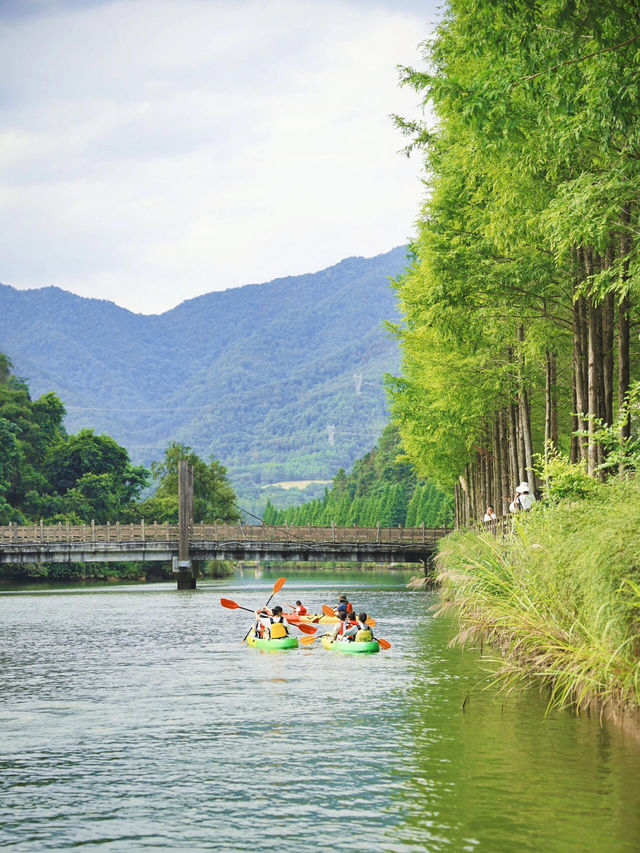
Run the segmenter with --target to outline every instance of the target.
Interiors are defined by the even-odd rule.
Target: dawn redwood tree
[[[628,331],[637,320],[638,260],[637,232],[640,185],[640,6],[618,1],[591,0],[494,3],[489,0],[449,0],[438,32],[426,49],[427,71],[403,70],[404,82],[418,90],[437,116],[432,127],[397,121],[411,137],[410,146],[423,152],[430,190],[413,247],[414,263],[396,287],[405,322],[396,329],[404,355],[402,376],[390,382],[394,416],[407,454],[421,476],[435,477],[442,488],[456,487],[456,512],[459,524],[480,518],[487,502],[504,512],[517,482],[526,478],[534,488],[533,455],[554,446],[585,462],[594,474],[604,462],[595,434],[597,419],[611,424],[637,371],[637,356]],[[586,439],[574,435],[580,427],[587,432]]]

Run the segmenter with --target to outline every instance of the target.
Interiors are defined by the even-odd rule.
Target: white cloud
[[[0,20],[0,69],[7,93],[0,114],[0,281],[24,288],[53,284],[87,296],[104,297],[143,313],[156,313],[203,292],[318,269],[353,254],[374,255],[405,241],[410,235],[422,195],[418,160],[408,161],[397,153],[403,142],[389,119],[390,112],[417,115],[416,95],[397,86],[396,64],[419,64],[418,43],[428,34],[412,3],[362,3],[355,0],[224,0],[130,0],[79,5],[62,3],[29,16]]]

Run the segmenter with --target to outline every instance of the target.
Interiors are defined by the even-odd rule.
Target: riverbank
[[[549,686],[549,707],[572,707],[579,711],[596,711],[640,733],[640,481],[616,481],[596,487],[589,499],[542,506],[515,521],[512,533],[505,537],[460,530],[442,542],[437,560],[442,593],[442,609],[455,608],[461,623],[457,643],[488,642],[500,647],[504,660],[495,680],[509,686],[522,676],[530,683]]]
[[[110,582],[133,581],[143,582],[175,579],[171,563],[142,562],[66,563],[37,563],[0,565],[0,584],[53,582],[64,581],[78,582],[89,581],[103,581]],[[231,576],[235,570],[235,564],[231,561],[206,561],[200,567],[200,574],[204,577],[222,578]]]

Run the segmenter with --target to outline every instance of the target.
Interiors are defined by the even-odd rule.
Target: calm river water
[[[246,572],[229,580],[201,582],[197,592],[176,592],[172,584],[5,591],[0,596],[0,846],[21,852],[85,847],[108,851],[167,850],[400,851],[638,851],[640,847],[640,745],[614,729],[564,712],[545,717],[545,698],[530,690],[505,697],[481,688],[492,663],[477,652],[446,648],[453,629],[448,619],[434,619],[430,607],[436,597],[405,591],[406,574],[281,572],[289,578],[274,603],[301,599],[314,607],[334,602],[341,591],[378,619],[377,634],[393,642],[391,650],[360,658],[327,652],[318,644],[291,652],[265,653],[241,645],[250,614],[221,608],[221,595],[251,608],[265,603],[278,573]]]

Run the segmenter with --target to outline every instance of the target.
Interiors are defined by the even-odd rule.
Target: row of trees
[[[388,425],[376,447],[355,463],[349,476],[342,468],[338,472],[330,489],[326,489],[322,497],[296,507],[277,509],[269,500],[262,515],[265,524],[280,525],[286,522],[295,525],[330,526],[332,522],[339,526],[374,526],[378,523],[382,526],[420,526],[423,522],[426,527],[449,526],[453,521],[453,503],[451,497],[440,491],[433,482],[418,481],[412,467],[401,458],[402,450],[397,429]]]
[[[48,393],[33,401],[26,383],[12,374],[10,359],[0,353],[0,524],[33,522],[42,519],[48,522],[68,521],[75,523],[145,520],[176,523],[178,519],[177,469],[179,459],[185,458],[193,465],[195,474],[194,521],[238,520],[239,514],[235,505],[235,495],[227,479],[224,467],[215,459],[205,462],[184,445],[171,442],[162,461],[153,464],[151,472],[142,466],[132,465],[127,451],[107,435],[96,435],[90,428],[68,436],[63,425],[65,408],[56,394]],[[156,490],[149,495],[151,483]]]
[[[632,332],[638,323],[640,160],[640,5],[617,0],[511,0],[449,0],[433,41],[425,45],[426,72],[404,69],[403,81],[421,94],[433,117],[431,124],[396,121],[425,159],[430,194],[421,214],[410,270],[395,284],[406,324],[396,328],[404,356],[402,377],[390,381],[394,414],[407,455],[422,476],[434,476],[443,490],[455,488],[457,518],[461,524],[481,517],[487,502],[504,514],[519,481],[537,490],[536,457],[562,452],[593,475],[603,477],[608,463],[601,427],[616,424],[618,449],[630,440],[630,421],[624,403],[638,374],[638,339]]]

